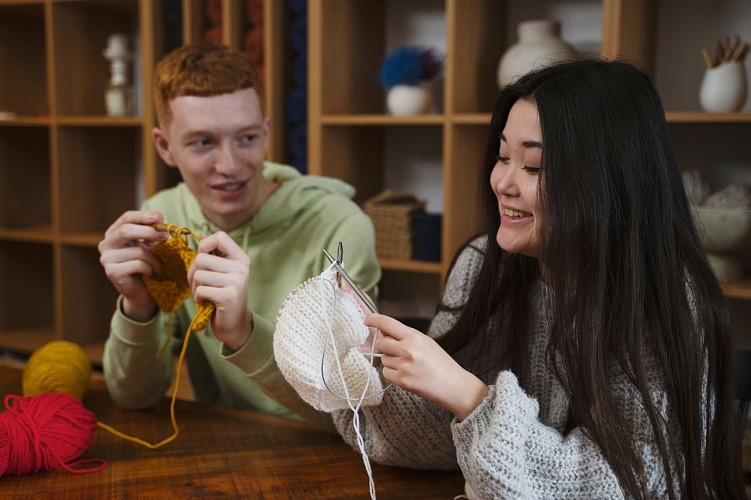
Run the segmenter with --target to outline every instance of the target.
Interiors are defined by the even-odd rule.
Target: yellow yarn
[[[188,235],[200,240],[200,236],[187,227],[180,227],[174,224],[160,224],[157,228],[168,232],[171,237],[151,249],[152,254],[158,259],[162,266],[162,273],[143,277],[146,288],[162,310],[170,313],[167,340],[156,356],[161,356],[169,343],[172,327],[172,313],[191,293],[191,289],[187,280],[187,273],[197,254],[188,244]],[[205,328],[214,313],[215,307],[213,303],[196,304],[196,314],[189,327],[189,331],[199,331]]]
[[[34,351],[25,365],[22,376],[22,391],[24,396],[34,396],[45,393],[66,393],[82,401],[89,385],[92,367],[92,362],[84,350],[77,344],[63,340],[53,340]]]
[[[157,228],[168,232],[171,237],[151,249],[152,254],[159,260],[162,266],[162,272],[156,275],[144,277],[144,283],[152,296],[164,312],[172,312],[192,293],[187,280],[187,273],[196,256],[196,252],[188,244],[188,236],[192,236],[198,240],[202,239],[194,231],[186,227],[180,227],[174,224],[158,224]],[[215,308],[213,303],[209,302],[197,305],[197,312],[191,325],[193,331],[200,331],[206,326],[211,318]]]
[[[161,356],[169,343],[172,330],[172,312],[192,293],[187,280],[187,272],[195,258],[196,252],[188,246],[188,235],[201,239],[196,233],[187,227],[179,227],[174,224],[158,224],[156,229],[165,230],[171,235],[170,239],[150,249],[162,265],[162,273],[149,277],[144,277],[144,282],[150,293],[161,309],[170,314],[170,318],[166,341],[156,356]],[[139,438],[127,435],[101,422],[97,422],[98,426],[117,436],[150,449],[155,449],[165,445],[177,438],[180,432],[175,416],[175,402],[179,387],[180,374],[191,333],[204,329],[215,313],[215,306],[211,301],[196,305],[196,313],[186,332],[177,365],[176,377],[170,404],[170,414],[173,431],[172,435],[157,443],[153,444]]]
[[[31,396],[51,392],[64,392],[81,400],[88,389],[92,366],[91,360],[82,348],[74,343],[62,340],[56,340],[47,343],[32,354],[27,362],[22,375],[22,388],[24,396]],[[195,251],[188,246],[188,234],[200,240],[200,237],[190,229],[170,224],[156,227],[169,232],[171,238],[153,248],[152,252],[162,264],[162,274],[143,278],[147,288],[161,309],[170,314],[170,322],[167,340],[160,353],[166,348],[171,334],[172,313],[191,293],[190,287],[187,281],[187,272],[196,255]],[[171,399],[170,412],[173,434],[158,443],[153,444],[139,438],[127,435],[102,422],[96,422],[99,427],[119,437],[151,449],[162,447],[178,437],[179,431],[175,415],[175,402],[179,388],[180,374],[191,333],[200,331],[207,326],[215,311],[215,306],[211,301],[197,306],[196,314],[186,332],[177,365],[176,379]]]

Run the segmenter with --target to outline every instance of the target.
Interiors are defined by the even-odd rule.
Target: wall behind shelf
[[[706,48],[710,55],[714,55],[714,44],[720,37],[738,35],[746,42],[751,42],[751,3],[747,0],[717,0],[710,2],[694,2],[688,3],[683,0],[660,0],[658,7],[658,18],[655,83],[662,96],[666,110],[699,110],[699,89],[705,67],[701,53],[701,48]],[[746,60],[747,81],[751,84],[751,55],[747,55]],[[751,95],[747,100],[742,111],[751,112]]]

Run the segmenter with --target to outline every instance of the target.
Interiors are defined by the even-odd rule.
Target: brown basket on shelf
[[[412,259],[412,243],[413,233],[411,225],[411,214],[418,210],[424,210],[425,202],[417,200],[414,196],[387,189],[374,197],[364,201],[364,211],[369,215],[373,222],[376,235],[376,251],[377,255],[384,258],[403,259]]]

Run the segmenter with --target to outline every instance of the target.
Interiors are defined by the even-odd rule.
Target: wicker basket
[[[376,239],[376,251],[377,255],[384,258],[405,259],[412,259],[412,243],[413,233],[411,225],[411,214],[418,210],[424,210],[425,202],[417,200],[414,196],[397,192],[387,189],[364,203],[364,210],[371,218],[375,227]]]

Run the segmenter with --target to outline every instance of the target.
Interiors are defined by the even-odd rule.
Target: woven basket
[[[425,202],[417,200],[414,196],[387,189],[364,203],[364,211],[369,215],[373,222],[376,234],[376,252],[379,257],[399,259],[412,259],[412,243],[413,233],[411,225],[411,216],[414,211],[424,210]]]

